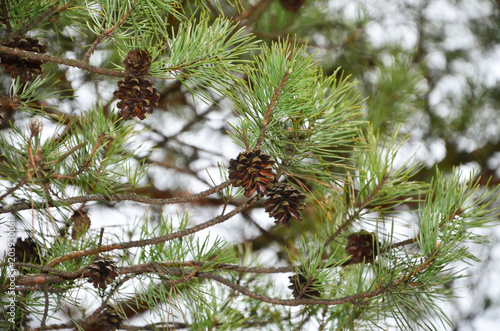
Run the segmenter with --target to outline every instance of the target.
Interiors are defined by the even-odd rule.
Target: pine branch
[[[156,199],[137,195],[136,193],[112,194],[108,196],[103,194],[97,194],[74,197],[58,200],[57,203],[53,202],[48,202],[48,207],[53,207],[76,204],[78,203],[95,202],[109,202],[132,201],[146,204],[159,205],[185,203],[202,199],[210,195],[218,192],[231,185],[232,181],[229,180],[205,191],[187,196],[164,199]],[[36,209],[41,209],[47,207],[43,205],[32,206],[32,202],[22,202],[10,205],[0,206],[0,214],[7,213],[12,213],[33,208]]]
[[[273,94],[272,99],[266,111],[264,120],[263,121],[261,125],[259,138],[257,143],[255,149],[260,149],[263,143],[267,128],[269,122],[271,118],[273,110],[274,110],[275,104],[278,97],[281,93],[288,79],[288,77],[290,73],[290,71],[285,73],[281,81],[279,86],[275,89]]]
[[[121,274],[139,274],[151,271],[158,267],[169,268],[203,267],[207,264],[209,264],[211,268],[215,269],[233,271],[242,273],[265,274],[286,273],[295,271],[295,267],[253,267],[231,264],[221,263],[213,265],[211,262],[205,263],[201,261],[187,261],[183,262],[177,261],[171,261],[169,262],[153,262],[128,266],[118,268],[117,271]],[[40,270],[45,274],[50,273],[67,280],[71,280],[81,278],[87,270],[87,267],[80,270],[68,272],[59,270],[49,266],[45,266],[28,263],[16,262],[14,266],[18,267],[31,268]],[[40,280],[39,276],[44,274],[32,274],[30,275],[22,275],[18,280],[20,285],[26,286],[36,284],[44,284],[46,283]],[[51,285],[57,278],[53,278],[49,282]]]
[[[248,288],[237,284],[217,274],[211,273],[201,273],[196,276],[205,279],[212,279],[256,300],[273,304],[288,306],[313,305],[336,305],[348,303],[356,303],[362,300],[368,299],[393,291],[395,287],[403,282],[408,282],[413,277],[427,268],[431,265],[433,259],[428,259],[426,262],[418,266],[414,271],[395,280],[388,284],[381,286],[377,290],[350,295],[336,299],[281,299],[273,298],[248,290]]]
[[[119,71],[102,68],[90,65],[85,62],[76,60],[67,59],[50,55],[21,50],[22,49],[13,48],[0,45],[0,54],[7,54],[17,56],[28,59],[37,61],[57,63],[60,64],[85,70],[91,72],[103,75],[115,77],[126,77],[129,75],[124,71]]]
[[[94,51],[97,46],[105,39],[109,38],[114,34],[115,30],[121,26],[127,19],[131,14],[139,0],[135,0],[135,1],[131,6],[130,8],[116,25],[104,30],[101,35],[97,37],[88,50],[85,55],[85,61],[88,62],[91,55]]]
[[[162,243],[189,235],[223,222],[227,220],[253,205],[258,201],[258,197],[254,197],[246,203],[235,208],[230,212],[224,215],[220,215],[208,221],[184,230],[178,231],[168,235],[144,240],[133,241],[124,243],[118,243],[102,246],[100,250],[96,248],[83,251],[75,252],[61,256],[49,262],[46,266],[54,266],[62,262],[76,258],[86,256],[97,254],[97,253],[110,251],[118,249],[123,249],[135,247],[140,247]]]
[[[42,287],[44,294],[44,309],[40,326],[40,330],[44,330],[46,325],[46,321],[48,316],[49,310],[49,303],[48,286],[46,285],[44,286],[42,286]]]
[[[369,196],[365,200],[362,204],[357,210],[357,211],[350,216],[349,219],[340,226],[338,228],[335,233],[328,237],[325,243],[325,247],[327,246],[334,240],[342,233],[347,230],[352,223],[357,219],[364,208],[369,205],[376,196],[379,191],[383,186],[389,177],[388,173],[380,181]]]
[[[169,275],[185,276],[182,280],[186,281],[193,277],[204,279],[211,279],[243,294],[251,298],[264,302],[286,306],[313,305],[336,305],[348,303],[355,303],[393,291],[397,291],[396,287],[402,283],[406,283],[411,281],[413,277],[431,266],[438,254],[434,254],[419,265],[415,265],[412,271],[384,285],[380,285],[376,290],[354,294],[335,299],[284,299],[272,298],[252,291],[247,288],[229,280],[217,274],[209,272],[192,272],[187,276],[184,275],[184,270],[179,268],[162,268],[160,263],[155,262],[146,264],[119,268],[120,273],[127,271],[135,274],[154,273]],[[20,286],[26,285],[41,284],[48,285],[70,280],[65,277],[46,274],[37,274],[33,275],[20,276],[15,283]],[[76,279],[84,275],[85,269],[75,273],[71,273],[72,279]],[[28,264],[18,264],[23,266]],[[200,268],[199,264],[196,268]]]
[[[394,249],[405,246],[410,245],[417,242],[419,240],[416,238],[411,238],[406,240],[405,240],[388,246],[383,248],[380,253],[383,253],[388,251]]]
[[[25,178],[21,180],[20,180],[18,184],[11,188],[6,192],[0,196],[0,201],[14,192],[21,187],[27,183],[27,179]]]
[[[66,10],[70,7],[75,4],[75,1],[72,1],[68,3],[59,7],[58,4],[55,4],[44,12],[39,15],[29,24],[20,28],[16,33],[20,35],[24,35],[26,32],[36,28],[46,19],[49,19],[54,16],[57,15]]]

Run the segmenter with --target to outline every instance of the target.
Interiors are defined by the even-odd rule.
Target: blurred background
[[[359,82],[357,86],[362,95],[366,119],[383,135],[390,135],[399,125],[401,138],[409,133],[409,139],[400,152],[401,163],[412,155],[425,166],[416,179],[429,182],[437,167],[445,173],[458,166],[465,174],[481,175],[483,185],[493,187],[500,182],[500,0],[256,0],[221,3],[219,8],[213,7],[214,19],[219,13],[232,18],[265,44],[288,38],[302,45],[320,62],[324,75],[332,75],[340,65],[344,74]],[[160,104],[154,115],[137,124],[143,131],[136,142],[137,162],[147,161],[152,170],[135,193],[158,198],[165,198],[199,192],[220,181],[218,164],[225,165],[240,152],[227,135],[229,124],[236,119],[230,102],[212,95],[213,102],[201,101],[178,81],[153,80],[161,95]],[[491,245],[472,248],[481,260],[466,271],[469,277],[448,285],[457,297],[443,306],[457,330],[494,330],[500,322],[500,244],[500,227],[485,231],[491,238]],[[229,222],[210,229],[233,244],[244,244],[278,266],[286,259],[280,247],[293,242],[299,234],[316,231],[314,221],[293,224],[289,232],[279,231],[261,208],[254,208]],[[55,92],[73,97],[62,102],[50,99],[38,101],[40,106],[59,106],[43,110],[61,116],[72,116],[101,102],[105,111],[116,112],[113,94],[118,79],[90,74],[81,70],[47,63],[43,70],[57,72]],[[54,20],[54,38],[44,33],[44,41],[54,56],[82,59],[90,42],[85,35],[70,29],[70,23]],[[102,204],[87,207],[92,219],[109,227],[130,228],[142,217],[144,210],[131,202],[117,206]],[[6,118],[0,126],[2,130],[10,126],[9,122],[25,129],[31,115],[15,111],[7,97],[11,79],[0,69],[0,98]],[[184,205],[194,224],[219,214],[224,204],[219,198],[209,198],[198,204]],[[90,58],[90,64],[109,68],[122,61],[112,43],[103,43]],[[170,214],[181,213],[178,206],[165,206],[162,212]],[[159,219],[161,208],[153,206],[149,209],[150,217]],[[51,123],[47,120],[45,132],[50,132]],[[172,18],[173,32],[178,23]]]

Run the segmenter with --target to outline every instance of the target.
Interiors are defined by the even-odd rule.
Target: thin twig
[[[124,71],[119,71],[102,68],[90,65],[82,61],[67,59],[50,55],[26,51],[20,49],[3,46],[0,45],[0,53],[18,56],[31,60],[36,60],[44,62],[51,62],[65,65],[67,66],[79,68],[87,71],[104,75],[116,77],[126,77],[128,74]]]
[[[44,165],[50,165],[58,162],[64,159],[77,150],[88,145],[88,142],[84,142],[77,145],[65,153],[61,156],[54,160],[48,162],[44,162]]]
[[[0,201],[4,199],[7,196],[11,194],[25,184],[26,184],[27,180],[25,179],[24,179],[20,181],[20,182],[10,189],[5,193],[1,196],[0,197]]]
[[[67,175],[53,174],[51,176],[52,178],[61,179],[73,179],[75,178],[82,173],[92,165],[92,161],[89,161],[81,167],[75,172]]]
[[[355,294],[336,299],[284,299],[272,298],[252,291],[245,287],[239,285],[217,274],[209,273],[200,273],[196,277],[206,279],[212,279],[233,289],[251,298],[264,302],[277,305],[290,306],[298,306],[307,304],[316,305],[335,305],[355,302],[363,298],[370,298],[381,294],[388,291],[386,287],[374,291]]]
[[[393,249],[401,247],[412,244],[416,242],[417,242],[417,238],[412,238],[405,240],[388,246],[383,248],[380,253],[383,253]]]
[[[41,288],[43,288],[45,302],[44,303],[44,310],[41,322],[40,329],[40,330],[44,330],[46,325],[47,315],[48,317],[49,305],[49,300],[48,289],[48,285],[45,285]]]
[[[259,138],[256,146],[255,149],[259,149],[262,145],[265,135],[267,128],[267,126],[271,118],[272,113],[274,109],[276,101],[278,97],[281,93],[286,82],[287,82],[290,71],[285,73],[282,80],[281,81],[280,85],[276,88],[275,89],[272,99],[266,111],[265,117],[261,125]]]
[[[220,184],[205,191],[191,195],[165,199],[157,199],[141,196],[135,193],[112,194],[110,195],[98,194],[73,197],[59,200],[57,205],[67,205],[95,201],[93,202],[104,201],[133,201],[146,204],[158,205],[162,205],[184,203],[195,201],[201,199],[218,192],[231,185],[232,181],[228,180]],[[0,206],[0,214],[7,213],[12,213],[23,210],[32,209],[40,209],[45,207],[43,206],[32,206],[31,203],[23,202],[10,205]],[[49,203],[49,207],[56,207],[54,203]]]
[[[216,273],[208,272],[198,272],[202,264],[198,264],[195,269],[188,276],[184,276],[179,282],[183,282],[187,281],[194,277],[214,280],[226,286],[251,298],[268,303],[286,306],[313,305],[335,305],[347,303],[355,303],[362,299],[365,300],[393,290],[401,283],[410,282],[413,277],[424,270],[428,268],[437,257],[437,253],[434,253],[410,272],[384,285],[379,286],[376,290],[367,292],[359,293],[335,299],[317,299],[309,298],[283,299],[273,298],[251,291],[247,288],[225,278]],[[136,275],[153,272],[159,275],[170,275],[168,274],[183,276],[185,271],[180,268],[158,268],[163,264],[155,262],[145,264],[119,268],[120,274],[131,273]],[[47,274],[37,274],[18,277],[16,283],[18,286],[39,284],[43,284],[46,286],[76,278],[69,278]],[[127,276],[119,283],[123,284],[124,279],[131,279],[132,276]],[[78,271],[83,275],[85,269]],[[71,276],[77,276],[74,271]],[[47,271],[47,267],[43,267]]]
[[[94,257],[94,262],[97,259],[101,251],[103,237],[104,231],[104,227],[101,227],[100,232],[98,246],[98,254],[97,252],[95,259]]]
[[[115,29],[121,26],[126,20],[129,17],[138,1],[139,0],[134,0],[136,1],[132,4],[130,8],[116,25],[104,30],[99,37],[97,37],[88,50],[85,55],[85,59],[87,63],[91,55],[100,42],[101,42],[105,39],[111,37],[115,31]]]
[[[236,22],[241,23],[245,20],[247,19],[255,13],[256,13],[259,8],[264,8],[264,9],[268,7],[272,1],[273,0],[260,0],[260,1],[242,13],[233,20]],[[262,10],[261,9],[258,13],[262,12]],[[246,24],[248,26],[252,24]]]

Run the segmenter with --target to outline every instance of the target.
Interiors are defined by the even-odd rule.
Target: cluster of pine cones
[[[373,263],[375,258],[379,253],[379,249],[380,243],[376,243],[376,234],[363,231],[359,231],[361,232],[351,234],[347,238],[347,244],[345,251],[350,255],[350,259],[343,264],[345,266],[351,264],[364,263]],[[296,299],[305,298],[320,298],[320,289],[317,284],[319,282],[314,278],[307,278],[301,273],[297,273],[289,278],[291,284],[288,288],[292,290],[292,294]]]
[[[147,50],[136,49],[129,52],[124,61],[125,66],[128,76],[122,81],[118,81],[118,90],[114,92],[114,96],[120,100],[117,105],[120,110],[120,115],[126,119],[130,117],[137,117],[143,120],[147,113],[152,113],[153,109],[157,107],[160,96],[156,89],[148,78],[144,77],[148,72],[152,62],[152,58],[150,54]],[[13,78],[20,77],[21,82],[25,82],[32,81],[38,75],[42,74],[42,67],[43,61],[29,59],[20,55],[1,54],[0,59],[0,64],[9,75]],[[16,36],[2,46],[4,46],[30,52],[45,53],[48,47],[38,40],[33,38]]]
[[[144,77],[148,72],[152,62],[152,58],[150,54],[147,50],[136,49],[129,52],[124,61],[126,71],[129,75],[122,81],[118,81],[118,90],[114,92],[114,96],[120,100],[117,105],[120,110],[121,116],[126,119],[130,117],[137,117],[143,121],[146,113],[152,113],[153,109],[157,107],[160,96],[156,89],[148,78]]]
[[[270,156],[258,149],[240,153],[236,159],[231,159],[229,166],[229,179],[233,181],[232,185],[235,187],[243,187],[245,190],[245,196],[249,198],[256,192],[270,198],[264,203],[266,212],[272,217],[276,219],[276,223],[290,226],[290,222],[292,217],[301,222],[300,210],[304,209],[305,205],[303,201],[305,198],[305,194],[289,184],[283,183],[273,183],[276,176],[272,169],[274,162]]]

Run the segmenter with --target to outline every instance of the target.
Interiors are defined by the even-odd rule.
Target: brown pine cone
[[[348,261],[344,264],[350,264],[361,263],[364,261],[367,263],[373,263],[374,259],[378,253],[377,249],[381,244],[377,245],[374,233],[370,233],[363,231],[358,233],[352,234],[347,237],[348,242],[345,251],[351,256],[351,260]]]
[[[124,319],[124,317],[120,311],[114,307],[108,305],[104,311],[103,314],[104,318],[104,322],[106,326],[111,327],[112,331],[120,327]]]
[[[110,259],[106,258],[98,258],[89,266],[89,270],[85,276],[89,278],[88,282],[93,284],[94,287],[104,289],[110,283],[118,276],[116,263]]]
[[[17,238],[15,246],[15,258],[16,262],[22,262],[38,264],[41,262],[40,255],[40,251],[38,246],[31,238],[30,236],[25,239]]]
[[[258,149],[253,151],[243,152],[238,155],[237,159],[231,159],[229,165],[229,179],[234,180],[232,185],[236,187],[242,186],[245,190],[245,196],[249,198],[256,192],[259,194],[266,195],[275,178],[272,167],[275,162],[271,158],[271,157]]]
[[[138,116],[141,120],[145,119],[145,113],[152,113],[153,109],[157,107],[160,96],[150,80],[146,78],[135,77],[127,76],[124,81],[119,81],[118,86],[119,90],[114,92],[114,97],[121,99],[117,104],[117,108],[121,109],[120,114],[126,119],[131,116]]]
[[[9,75],[13,78],[20,77],[22,82],[31,81],[34,77],[34,76],[42,73],[41,65],[43,61],[31,60],[17,55],[1,54],[1,64]],[[45,53],[47,46],[35,39],[28,37],[21,37],[17,36],[11,41],[3,45],[5,46],[38,53]]]
[[[266,213],[267,211],[270,216],[275,218],[276,222],[290,227],[290,222],[293,217],[298,221],[302,221],[300,214],[300,210],[304,209],[305,205],[303,201],[306,195],[294,187],[286,183],[277,183],[270,189],[268,194],[269,198],[264,204]]]
[[[71,221],[73,222],[72,231],[72,237],[73,239],[77,239],[79,238],[87,232],[91,224],[91,221],[86,211],[82,209],[78,209],[80,210],[75,211],[73,215],[71,217]]]
[[[147,50],[136,49],[131,51],[127,55],[124,60],[126,71],[133,75],[139,76],[147,74],[150,68],[152,62],[152,58],[150,54]]]

